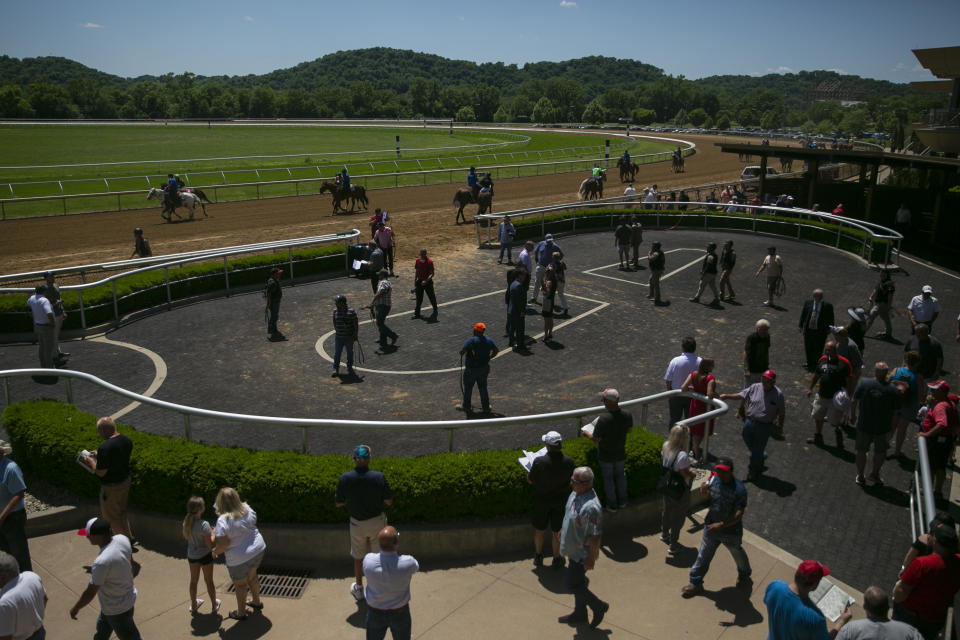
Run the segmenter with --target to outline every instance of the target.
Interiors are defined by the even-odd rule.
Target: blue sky
[[[189,71],[201,75],[259,74],[309,61],[335,51],[380,46],[413,50],[477,62],[496,61],[519,64],[544,60],[558,61],[590,55],[636,59],[692,79],[715,74],[756,74],[825,69],[900,82],[933,78],[917,64],[910,49],[960,45],[960,0],[916,0],[912,3],[883,0],[810,0],[806,2],[686,0],[682,2],[639,0],[499,0],[331,1],[171,0],[154,4],[135,0],[12,0],[5,2],[0,27],[0,53],[14,57],[63,56],[102,71],[127,77]]]

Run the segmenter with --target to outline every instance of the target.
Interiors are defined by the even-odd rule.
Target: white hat
[[[12,448],[9,442],[0,439],[0,455],[8,455],[12,453]]]
[[[619,391],[613,388],[608,388],[601,392],[601,396],[603,400],[611,400],[617,402],[619,401],[620,397]]]
[[[553,446],[560,446],[562,442],[562,436],[556,431],[550,431],[542,436],[542,441],[548,445]]]
[[[924,285],[922,288],[922,293],[933,293],[933,289],[932,286],[928,285]]]

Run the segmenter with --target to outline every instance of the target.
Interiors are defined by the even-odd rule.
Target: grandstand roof
[[[925,81],[911,82],[911,86],[919,93],[941,94],[951,94],[953,87],[953,81],[949,79],[945,80]]]
[[[716,142],[723,152],[782,158],[791,158],[803,160],[818,160],[822,162],[838,162],[873,165],[874,164],[894,167],[956,171],[960,170],[960,159],[910,155],[877,151],[844,151],[828,149],[810,149],[798,146],[793,147],[771,146],[757,144]]]
[[[940,78],[951,79],[960,78],[960,46],[945,47],[926,49],[916,49],[912,50],[914,54],[923,67],[928,69],[936,76]]]

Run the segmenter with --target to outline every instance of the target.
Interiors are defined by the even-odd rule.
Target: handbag
[[[687,489],[686,481],[681,474],[671,469],[676,459],[676,455],[669,465],[664,465],[656,488],[657,492],[662,494],[675,500],[679,499]]]

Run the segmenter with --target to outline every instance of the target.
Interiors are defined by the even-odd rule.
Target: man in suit
[[[798,325],[804,339],[804,346],[806,357],[806,367],[808,371],[813,371],[822,352],[830,327],[834,322],[834,313],[832,304],[823,300],[823,290],[818,288],[813,291],[813,299],[805,301]]]

